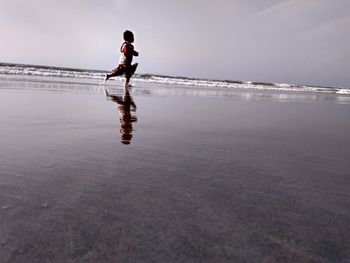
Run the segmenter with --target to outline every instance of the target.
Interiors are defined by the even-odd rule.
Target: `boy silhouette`
[[[129,83],[130,79],[135,72],[138,65],[138,63],[136,63],[132,65],[133,56],[138,56],[138,52],[134,50],[134,46],[132,44],[134,41],[134,36],[132,32],[127,30],[123,33],[124,42],[121,47],[120,49],[121,55],[120,59],[119,64],[111,73],[106,75],[105,81],[112,77],[119,76],[124,74],[126,79],[125,86],[126,87],[130,87],[131,85]]]

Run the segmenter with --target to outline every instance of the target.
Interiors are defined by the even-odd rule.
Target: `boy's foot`
[[[104,89],[104,93],[107,98],[109,94],[108,93],[105,87]]]
[[[101,85],[105,84],[108,79],[109,79],[109,75],[107,74],[106,73],[106,78],[99,84]]]

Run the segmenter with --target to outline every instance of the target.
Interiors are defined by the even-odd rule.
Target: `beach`
[[[338,94],[266,90],[216,88],[136,82],[129,95],[125,94],[120,80],[108,82],[106,95],[96,79],[81,80],[51,77],[0,75],[0,262],[350,262],[350,96]]]

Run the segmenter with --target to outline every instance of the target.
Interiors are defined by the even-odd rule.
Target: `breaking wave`
[[[258,82],[233,81],[231,80],[212,80],[192,78],[167,76],[151,74],[135,74],[134,81],[150,83],[170,84],[175,85],[209,88],[247,89],[281,91],[311,92],[322,93],[329,93],[346,95],[350,95],[350,88],[336,87],[327,87],[303,85],[285,84],[281,84]],[[109,71],[79,69],[56,67],[18,64],[0,63],[0,74],[15,75],[43,76],[48,77],[62,77],[88,79],[104,79],[105,75]]]

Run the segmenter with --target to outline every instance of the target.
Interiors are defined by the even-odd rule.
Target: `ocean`
[[[144,83],[155,83],[177,85],[182,86],[187,86],[213,89],[217,88],[230,89],[262,90],[275,91],[291,91],[296,92],[319,93],[350,95],[350,88],[342,87],[330,87],[276,83],[256,82],[232,80],[216,80],[192,78],[177,76],[169,76],[154,74],[134,74],[133,81]],[[0,74],[51,77],[73,78],[78,80],[89,79],[102,80],[109,71],[71,68],[47,66],[6,63],[0,63]]]

